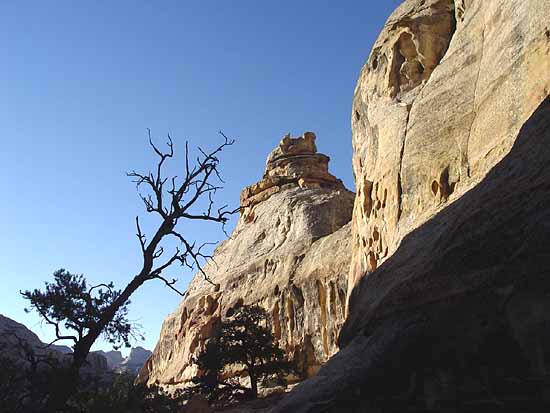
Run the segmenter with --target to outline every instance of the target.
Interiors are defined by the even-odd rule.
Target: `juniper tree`
[[[196,361],[203,374],[195,380],[197,390],[213,400],[225,396],[229,393],[246,389],[234,380],[223,379],[223,371],[225,367],[233,365],[241,366],[250,379],[251,387],[247,391],[253,399],[258,396],[258,385],[273,376],[280,378],[286,373],[293,370],[291,364],[285,360],[284,351],[278,346],[270,328],[268,314],[258,306],[242,306],[236,310],[233,316],[222,322],[218,335],[210,340]]]

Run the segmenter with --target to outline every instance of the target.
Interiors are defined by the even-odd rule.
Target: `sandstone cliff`
[[[182,385],[196,375],[197,371],[191,359],[204,348],[205,341],[215,333],[221,319],[229,315],[240,305],[259,304],[271,314],[274,333],[290,359],[295,360],[304,376],[311,376],[337,350],[336,341],[341,326],[344,320],[348,270],[351,256],[350,233],[354,194],[345,189],[342,182],[328,172],[328,156],[317,153],[314,133],[306,132],[301,138],[285,136],[275,150],[269,155],[264,176],[259,182],[243,190],[241,196],[241,217],[231,237],[216,248],[213,262],[206,267],[205,272],[215,285],[204,280],[203,274],[197,274],[190,284],[186,296],[177,310],[164,321],[159,341],[151,357],[141,371],[138,379],[145,383],[159,383],[163,385]]]
[[[550,18],[550,0],[407,0],[390,16],[359,76],[352,107],[354,159],[357,193],[353,217],[353,254],[348,285],[349,313],[339,341],[343,349],[324,366],[317,376],[300,384],[273,411],[311,412],[371,411],[401,399],[404,405],[437,408],[445,404],[460,408],[466,400],[489,399],[503,406],[528,394],[533,399],[548,399],[550,386],[546,377],[550,367],[550,195]],[[520,404],[520,411],[529,411],[528,405]]]

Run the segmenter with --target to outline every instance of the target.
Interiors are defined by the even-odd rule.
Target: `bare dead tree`
[[[136,183],[138,191],[145,186],[148,195],[139,194],[148,213],[156,214],[161,220],[161,224],[149,242],[140,226],[139,217],[136,217],[137,236],[139,240],[144,261],[144,268],[148,269],[148,279],[158,279],[179,294],[184,295],[174,287],[176,279],[169,280],[162,276],[163,271],[175,263],[179,263],[191,269],[197,268],[208,282],[212,283],[203,269],[203,264],[213,257],[203,252],[204,248],[214,244],[204,243],[198,246],[187,239],[177,228],[178,222],[182,220],[200,220],[221,223],[224,230],[228,217],[240,210],[227,210],[227,204],[219,208],[214,207],[214,194],[223,187],[212,183],[213,179],[223,183],[218,167],[219,163],[218,154],[226,147],[234,144],[234,140],[230,139],[220,131],[224,141],[221,145],[208,154],[199,147],[200,156],[196,158],[196,162],[191,169],[190,164],[188,141],[185,145],[185,176],[178,182],[177,175],[170,178],[163,176],[162,171],[165,161],[174,157],[174,144],[169,134],[167,145],[168,151],[163,152],[154,144],[149,133],[149,143],[159,159],[155,172],[144,174],[133,171],[126,174]],[[156,267],[153,263],[164,255],[164,248],[159,244],[164,237],[173,237],[181,244],[170,257]],[[202,213],[193,212],[193,207],[207,197],[207,205]]]
[[[156,216],[160,221],[151,237],[147,237],[140,224],[139,216],[135,218],[137,236],[143,259],[140,270],[122,291],[114,290],[112,283],[98,285],[88,288],[83,277],[64,272],[57,274],[55,283],[46,283],[46,291],[35,290],[22,292],[23,297],[30,301],[31,308],[37,311],[47,323],[55,327],[56,339],[51,343],[63,340],[72,340],[74,349],[70,375],[66,384],[50,397],[47,408],[53,411],[62,411],[75,388],[82,367],[93,344],[102,334],[113,343],[120,342],[127,344],[132,328],[126,317],[129,300],[133,293],[147,281],[160,280],[168,287],[179,294],[184,295],[176,286],[177,278],[167,278],[163,273],[174,264],[196,269],[212,284],[204,270],[204,264],[212,258],[205,250],[209,243],[198,245],[185,236],[180,225],[187,220],[202,221],[221,224],[223,230],[230,216],[240,210],[228,210],[226,205],[215,208],[214,196],[223,183],[219,169],[219,153],[235,143],[220,131],[223,142],[209,153],[199,148],[199,153],[194,162],[190,159],[189,146],[186,141],[183,172],[181,176],[164,176],[163,171],[168,161],[174,158],[174,144],[169,134],[165,151],[154,144],[148,130],[149,144],[158,158],[155,169],[147,173],[131,172],[127,173],[136,185],[138,192],[147,212]],[[168,255],[161,242],[168,239],[175,239],[178,246]],[[73,330],[74,334],[63,333],[65,329]]]

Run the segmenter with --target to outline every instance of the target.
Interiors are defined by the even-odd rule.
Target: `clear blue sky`
[[[240,189],[260,179],[267,154],[287,131],[296,136],[309,129],[317,133],[319,150],[332,157],[331,170],[353,190],[350,118],[352,96],[357,76],[383,23],[400,1],[179,1],[10,1],[0,4],[0,141],[0,168],[2,187],[0,207],[1,313],[29,326],[46,341],[54,336],[47,326],[40,327],[37,315],[23,313],[24,303],[17,291],[41,286],[58,267],[85,274],[91,281],[113,280],[120,288],[139,270],[140,258],[134,226],[135,215],[145,215],[134,186],[125,175],[125,170],[149,168],[155,162],[145,140],[148,127],[160,143],[168,131],[180,151],[186,137],[193,144],[211,147],[219,142],[218,129],[237,139],[237,144],[223,155],[222,166],[227,185],[219,200],[237,207]],[[154,348],[164,317],[176,308],[181,298],[157,282],[150,282],[134,296],[130,316],[142,324],[146,335],[145,347]],[[187,236],[201,240],[221,240],[225,237],[215,226],[201,227],[181,228]],[[184,289],[193,274],[180,273],[180,287]],[[103,342],[97,348],[108,348]]]

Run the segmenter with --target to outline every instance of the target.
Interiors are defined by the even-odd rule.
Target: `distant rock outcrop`
[[[284,137],[278,146],[268,156],[264,175],[261,181],[244,189],[241,194],[241,205],[245,219],[254,219],[248,215],[252,210],[253,206],[267,199],[274,194],[282,190],[298,187],[303,188],[314,188],[345,189],[343,183],[328,172],[329,157],[323,154],[317,153],[315,141],[317,136],[311,132],[305,132],[301,138],[291,138],[289,134]]]
[[[120,351],[113,350],[108,352],[100,351],[93,352],[101,355],[106,358],[110,370],[117,372],[124,372],[135,376],[144,365],[148,358],[151,356],[152,352],[139,346],[132,348],[129,355],[125,358]]]
[[[69,362],[72,351],[68,346],[52,345],[48,345],[42,342],[36,334],[22,324],[0,314],[0,346],[2,346],[2,355],[17,359],[24,359],[24,352],[21,347],[21,343],[27,344],[34,353],[40,356],[49,356],[61,361]],[[107,359],[100,354],[90,353],[87,359],[87,363],[82,370],[82,374],[89,375],[100,375],[109,370]]]
[[[138,346],[132,348],[128,357],[124,359],[121,365],[122,370],[132,374],[133,375],[137,375],[140,370],[145,364],[149,358],[152,354],[152,352],[143,348]]]
[[[105,352],[106,351],[99,350],[94,352],[97,354],[101,354],[100,355],[106,358],[108,367],[109,369],[114,371],[118,370],[124,361],[124,357],[123,357],[121,352],[117,350],[113,350]]]
[[[2,346],[2,355],[18,358],[24,357],[20,342],[28,344],[35,354],[44,356],[48,355],[62,361],[69,361],[71,356],[72,351],[70,347],[58,345],[48,345],[42,342],[36,334],[22,324],[0,314],[0,346]],[[88,363],[82,368],[83,374],[100,375],[113,372],[124,372],[136,376],[152,353],[150,351],[138,346],[131,349],[129,356],[124,358],[120,351],[94,351],[90,353],[87,359]]]
[[[202,274],[197,274],[191,283],[185,298],[177,310],[164,321],[159,341],[151,357],[141,371],[138,380],[144,383],[158,383],[165,386],[183,385],[197,374],[197,366],[192,363],[193,357],[203,350],[206,342],[215,332],[223,318],[231,315],[241,305],[259,304],[271,314],[274,334],[289,358],[297,362],[303,376],[312,376],[326,360],[337,351],[336,340],[345,315],[346,281],[351,256],[350,225],[354,196],[342,183],[328,172],[328,156],[317,153],[314,133],[307,132],[300,138],[291,138],[288,134],[268,157],[264,176],[260,182],[244,189],[241,195],[242,214],[231,237],[216,248],[213,262],[204,270],[214,285],[206,281]]]

